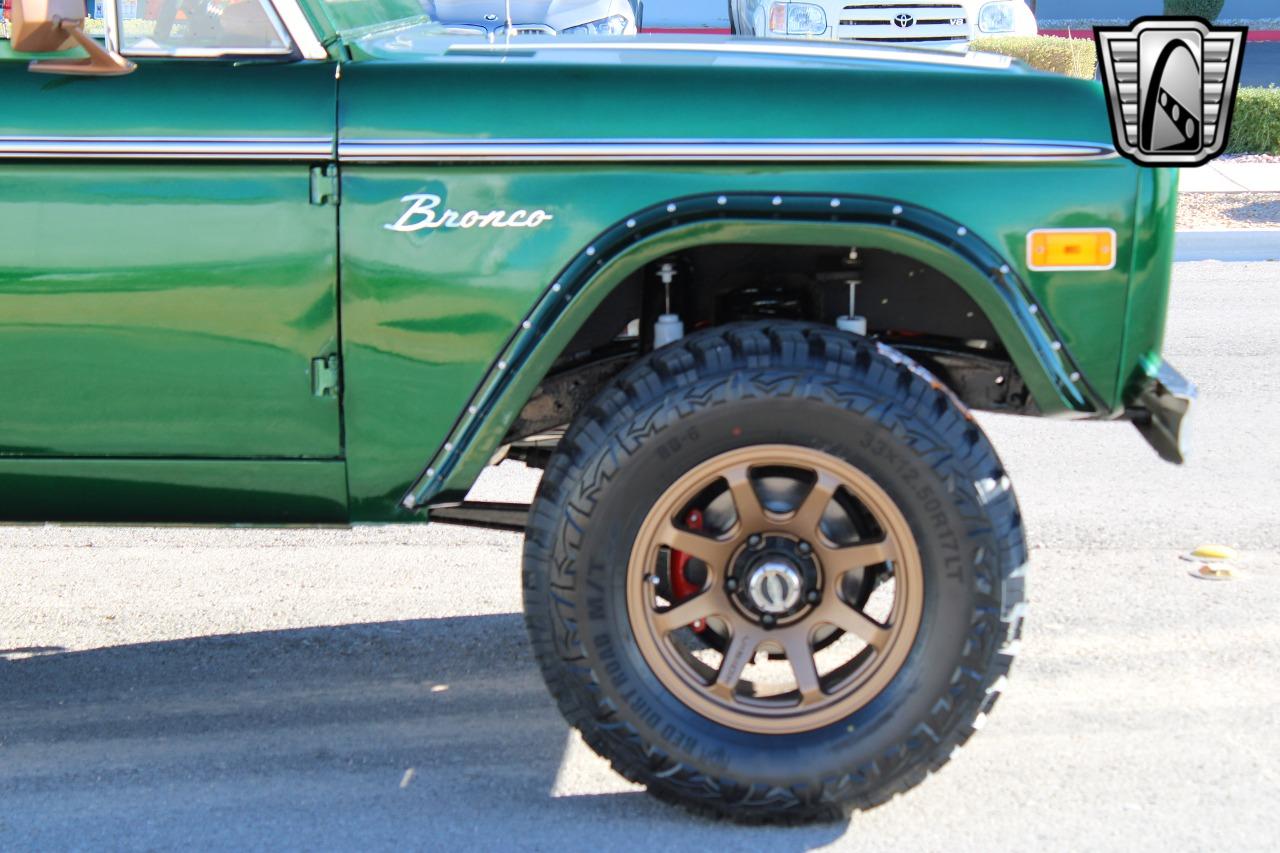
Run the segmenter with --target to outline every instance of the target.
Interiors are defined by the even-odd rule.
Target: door
[[[337,322],[336,208],[327,191],[326,165],[332,158],[335,114],[335,67],[327,61],[299,61],[269,5],[251,0],[227,8],[220,21],[196,19],[214,4],[139,3],[146,37],[132,39],[137,70],[121,78],[30,73],[26,57],[0,54],[0,245],[0,384],[5,406],[0,422],[0,454],[9,459],[336,459],[342,456],[339,401],[330,370],[313,376],[313,365],[336,368]]]

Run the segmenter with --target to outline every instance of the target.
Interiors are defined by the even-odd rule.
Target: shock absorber
[[[862,263],[859,257],[857,247],[852,247],[845,262],[846,272],[844,280],[848,288],[848,313],[837,318],[836,325],[841,330],[862,336],[866,336],[867,328],[866,317],[857,315],[856,310],[856,302],[857,288],[861,281],[861,269]]]
[[[671,286],[678,274],[678,270],[675,264],[670,261],[664,261],[656,272],[664,287],[664,311],[654,324],[654,349],[659,348],[682,338],[684,333],[683,323],[679,315],[672,312],[671,307]]]

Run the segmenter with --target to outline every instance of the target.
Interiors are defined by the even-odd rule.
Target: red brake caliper
[[[702,591],[702,587],[689,581],[685,573],[691,555],[673,549],[671,553],[670,570],[670,585],[674,599],[673,604],[677,604]],[[703,530],[703,516],[699,510],[693,509],[686,515],[685,524],[692,531],[699,532]],[[690,627],[697,633],[706,629],[705,620],[700,619],[692,623]]]

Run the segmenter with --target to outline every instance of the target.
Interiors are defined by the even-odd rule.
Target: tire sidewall
[[[976,550],[985,547],[982,530],[989,530],[971,483],[940,475],[937,461],[954,455],[948,442],[903,405],[887,405],[856,386],[827,377],[812,379],[781,394],[765,373],[738,372],[699,381],[630,415],[615,441],[604,442],[582,468],[608,467],[611,476],[589,480],[605,484],[591,496],[595,503],[568,557],[575,563],[573,596],[579,631],[601,695],[645,742],[654,744],[674,760],[722,777],[793,786],[868,767],[874,776],[886,756],[896,755],[911,738],[941,738],[936,709],[952,700],[974,647],[972,634],[983,613],[999,612],[998,587],[975,577]],[[679,476],[704,461],[736,448],[779,443],[815,449],[850,463],[872,477],[897,504],[917,540],[924,576],[924,606],[921,624],[906,662],[880,695],[842,720],[809,732],[766,736],[726,727],[696,713],[668,691],[639,652],[626,609],[626,575],[632,544],[650,508]],[[767,396],[753,393],[762,386],[772,388]]]

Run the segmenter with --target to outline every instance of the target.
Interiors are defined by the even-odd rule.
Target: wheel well
[[[855,312],[866,320],[867,335],[897,349],[928,368],[971,408],[1030,413],[1035,405],[989,319],[964,289],[939,271],[912,258],[887,250],[813,245],[715,244],[690,248],[647,264],[622,281],[600,304],[561,353],[506,435],[510,456],[536,464],[545,459],[565,427],[610,379],[654,346],[654,324],[663,313],[680,317],[685,333],[743,320],[798,320],[834,325],[840,316],[849,314],[851,288],[856,292]]]

